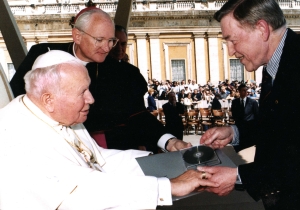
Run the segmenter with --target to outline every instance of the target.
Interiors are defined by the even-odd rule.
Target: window
[[[172,81],[177,81],[186,80],[185,67],[185,60],[181,59],[183,60],[171,60],[171,65],[172,77]]]
[[[236,80],[240,81],[244,80],[244,66],[240,61],[239,59],[230,59],[230,76],[231,81],[235,81]]]

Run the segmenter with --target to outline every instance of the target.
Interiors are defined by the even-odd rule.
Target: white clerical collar
[[[21,99],[26,107],[36,116],[49,125],[53,127],[62,125],[60,123],[52,119],[44,113],[29,99],[27,95],[24,95]]]
[[[74,41],[73,48],[73,53],[76,58],[85,66],[90,62],[83,61],[77,57],[76,53],[75,52],[75,43]]]

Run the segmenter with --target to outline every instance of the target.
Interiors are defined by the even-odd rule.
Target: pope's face
[[[221,19],[221,26],[222,34],[224,38],[227,42],[228,52],[230,56],[234,56],[239,59],[241,63],[245,65],[246,70],[250,72],[257,70],[259,67],[265,63],[266,56],[268,48],[267,42],[263,40],[262,34],[258,27],[251,28],[249,27],[243,26],[232,16],[232,12]]]
[[[90,104],[94,103],[94,99],[91,94],[89,90],[90,80],[88,73],[84,66],[80,65],[67,64],[63,64],[63,68],[67,68],[68,70],[60,70],[61,80],[59,89],[59,93],[55,95],[54,106],[54,119],[62,124],[67,125],[72,125],[84,122],[87,118],[88,113]]]
[[[108,39],[114,38],[114,26],[111,20],[104,17],[96,13],[92,16],[90,24],[84,29],[85,34],[79,30],[74,28],[72,32],[74,41],[76,45],[75,46],[75,51],[76,55],[80,60],[88,62],[99,62],[99,63],[103,62],[111,49],[108,44]],[[90,36],[104,39],[102,44],[100,46],[96,46],[95,41],[96,40]],[[89,34],[92,36],[87,35]]]

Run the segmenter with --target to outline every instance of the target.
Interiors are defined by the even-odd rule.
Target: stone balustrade
[[[37,1],[27,1],[21,4],[20,1],[8,1],[9,4],[14,15],[26,15],[54,14],[61,13],[66,14],[70,13],[75,14],[82,9],[85,8],[85,1],[74,1],[70,0],[66,1],[58,0],[49,0],[44,2],[43,0]],[[186,0],[182,1],[178,0],[167,0],[163,1],[155,0],[133,0],[132,10],[133,12],[152,11],[177,11],[200,10],[218,10],[227,0],[220,0],[216,1],[206,0],[198,1],[200,0]],[[117,8],[117,1],[98,1],[94,1],[96,6],[107,12],[115,12]],[[279,5],[283,9],[300,9],[300,1],[291,0],[278,0]]]

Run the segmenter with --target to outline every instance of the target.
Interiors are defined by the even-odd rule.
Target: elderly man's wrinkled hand
[[[232,128],[230,127],[213,127],[205,132],[201,138],[200,140],[200,144],[201,144],[212,147],[213,149],[217,149],[222,148],[232,141],[234,134],[234,132]]]
[[[221,167],[214,166],[212,167],[198,167],[198,170],[204,171],[206,174],[210,174],[210,177],[208,177],[209,181],[211,181],[218,184],[220,186],[216,187],[208,187],[204,190],[214,193],[220,196],[224,196],[230,193],[234,188],[236,180],[237,174],[237,168]]]
[[[214,182],[210,180],[211,176],[212,175],[207,172],[203,172],[198,170],[189,170],[177,177],[170,180],[171,184],[171,189],[172,195],[177,196],[183,196],[195,191],[201,191],[205,189],[205,187],[211,187],[216,188],[220,186]]]
[[[181,140],[175,139],[171,139],[171,141],[170,139],[166,149],[171,152],[172,151],[177,151],[183,149],[188,148],[192,146],[192,144],[188,142],[188,143]]]

